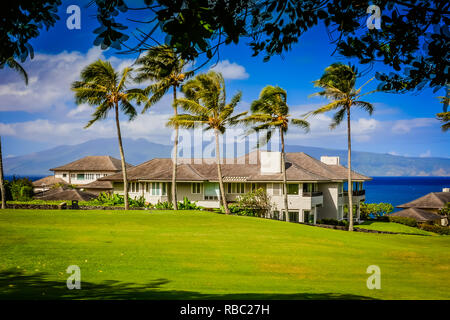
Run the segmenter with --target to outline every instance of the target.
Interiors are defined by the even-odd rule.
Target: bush
[[[412,227],[417,227],[418,225],[417,221],[415,219],[407,217],[404,217],[390,216],[389,219],[390,222],[393,222],[405,225]]]
[[[202,208],[198,206],[197,206],[196,202],[192,202],[185,196],[183,200],[183,202],[178,202],[178,209],[183,210],[198,210]]]
[[[32,199],[33,193],[33,187],[32,182],[30,179],[26,178],[18,179],[14,177],[9,186],[10,191],[12,200],[15,201],[27,201]]]
[[[230,212],[239,215],[253,216],[264,217],[270,211],[272,206],[270,202],[270,199],[264,189],[260,188],[252,192],[249,192],[243,195],[238,198],[236,203],[229,205]]]
[[[173,208],[173,204],[170,202],[166,201],[162,202],[158,201],[158,203],[153,206],[155,209],[164,210],[172,210]]]
[[[342,226],[348,226],[349,224],[350,223],[346,220],[338,220],[330,218],[323,218],[325,219],[320,219],[316,221],[318,225],[319,224],[331,225]]]
[[[424,223],[420,223],[422,224],[419,224],[419,228],[423,230],[432,232],[437,233],[443,235],[450,235],[450,228],[448,227],[441,226],[437,225],[433,225]]]
[[[361,203],[360,208],[360,215],[361,219],[372,219],[381,217],[390,213],[394,210],[394,207],[389,203]]]

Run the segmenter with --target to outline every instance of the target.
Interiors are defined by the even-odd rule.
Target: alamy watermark
[[[367,267],[366,273],[371,274],[368,278],[366,282],[367,288],[370,290],[377,289],[381,289],[381,271],[378,265],[371,265]]]
[[[81,271],[79,266],[75,265],[71,265],[66,269],[66,273],[71,274],[66,281],[67,287],[70,290],[77,289],[81,289]]]
[[[379,6],[375,5],[370,5],[367,9],[367,13],[371,15],[366,19],[366,24],[368,28],[368,29],[373,30],[374,28],[378,30],[382,29],[381,28],[381,11]]]

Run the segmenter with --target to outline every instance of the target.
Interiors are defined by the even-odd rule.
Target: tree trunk
[[[351,173],[351,133],[350,112],[350,106],[348,106],[347,109],[347,118],[348,140],[348,196],[349,202],[348,207],[349,229],[349,231],[353,231],[353,204],[352,197],[353,195]]]
[[[6,209],[6,194],[4,185],[3,166],[2,157],[1,140],[1,136],[0,139],[0,184],[1,202],[1,209]]]
[[[124,198],[125,210],[129,210],[128,193],[128,184],[125,159],[122,142],[121,131],[120,129],[119,118],[118,104],[116,101],[115,110],[115,116],[116,124],[118,139],[121,158],[122,170],[123,174],[124,194]]]
[[[285,219],[288,223],[290,221],[288,207],[287,183],[286,164],[285,150],[284,137],[283,131],[281,125],[280,128],[280,136],[282,147],[282,155],[281,162],[282,160],[281,166],[283,178],[283,191],[284,203],[285,215]]]
[[[230,213],[225,195],[225,193],[223,183],[221,166],[220,161],[220,154],[219,137],[219,133],[217,129],[214,130],[215,135],[216,145],[216,159],[218,174],[219,184],[222,201],[222,204],[224,208],[225,212],[225,214],[230,214]]]
[[[179,127],[176,124],[175,129],[174,150],[173,158],[172,179],[172,189],[171,187],[172,197],[173,209],[178,211],[177,202],[177,193],[176,195],[177,190],[176,186],[177,166],[178,144]],[[175,118],[177,115],[177,106],[175,102],[177,98],[176,91],[177,87],[175,84],[173,87],[174,111]]]

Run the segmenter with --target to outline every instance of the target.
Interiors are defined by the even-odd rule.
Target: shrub
[[[154,205],[155,210],[156,209],[163,210],[172,210],[173,208],[173,204],[170,202],[166,201],[162,202],[158,201],[159,202]]]
[[[32,182],[30,179],[26,178],[18,179],[14,177],[10,184],[9,188],[11,194],[12,200],[17,201],[27,201],[32,199],[33,193],[33,187]]]
[[[183,202],[178,202],[178,209],[183,210],[197,210],[202,208],[198,206],[197,206],[196,202],[192,202],[185,196],[183,200]]]
[[[432,232],[437,233],[443,235],[450,235],[450,228],[448,227],[441,226],[437,225],[433,225],[424,223],[420,223],[422,224],[419,224],[419,228],[423,230]]]
[[[394,210],[394,207],[389,203],[361,203],[360,208],[360,215],[362,219],[372,219],[376,218],[381,217],[390,213]]]
[[[264,189],[260,188],[252,192],[249,192],[243,195],[238,198],[236,203],[229,206],[230,212],[238,215],[242,215],[264,217],[269,212],[272,206],[270,202],[270,199]]]
[[[338,220],[331,218],[323,218],[325,219],[320,219],[316,221],[318,225],[319,224],[331,225],[344,226],[348,226],[349,224],[350,223],[346,220]]]
[[[389,216],[389,221],[413,227],[417,227],[418,224],[416,220],[412,218],[406,217]]]

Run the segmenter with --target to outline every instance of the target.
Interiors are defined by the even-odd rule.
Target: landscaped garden
[[[450,299],[450,237],[360,233],[342,231],[252,217],[225,215],[202,211],[166,211],[148,210],[144,211],[28,210],[2,210],[0,214],[0,299],[18,298],[23,299],[73,298],[88,299],[98,298],[113,299],[196,299],[206,298],[229,299],[281,299],[337,299],[341,298],[372,299]],[[67,290],[66,285],[67,275],[66,270],[72,264],[81,268],[81,290]],[[369,265],[378,265],[381,271],[381,289],[369,290],[365,284],[369,275],[366,271]]]

